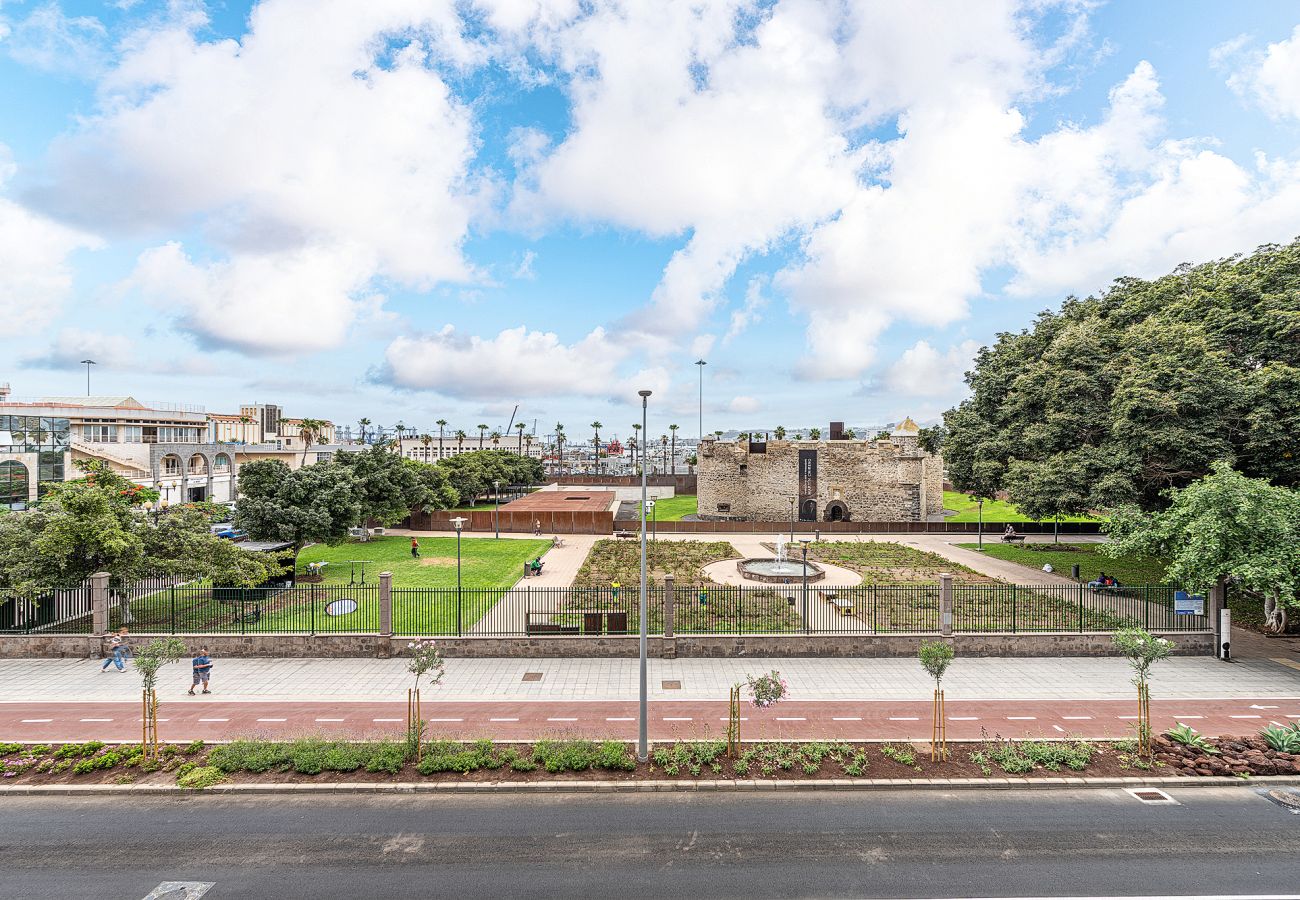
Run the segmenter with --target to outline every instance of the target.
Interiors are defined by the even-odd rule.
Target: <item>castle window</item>
[[[739,470],[742,474],[747,472],[747,464],[741,463],[739,466]]]
[[[721,513],[731,512],[731,503],[717,503],[717,511]]]

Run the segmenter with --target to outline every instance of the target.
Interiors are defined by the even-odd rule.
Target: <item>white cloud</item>
[[[950,347],[942,353],[925,340],[920,340],[903,352],[889,368],[884,379],[884,387],[891,393],[911,398],[923,398],[936,397],[950,399],[961,393],[965,372],[972,368],[979,345],[972,340]]]
[[[492,338],[461,335],[449,324],[440,331],[422,336],[397,338],[387,347],[384,380],[400,388],[427,390],[462,399],[497,400],[503,397],[550,397],[573,396],[635,398],[637,389],[648,388],[661,397],[667,392],[668,378],[661,369],[644,370],[628,377],[620,373],[629,353],[624,345],[611,339],[603,328],[596,328],[575,344],[564,344],[556,333],[527,330],[525,326],[504,330]]]
[[[438,69],[473,65],[478,51],[460,35],[461,23],[452,5],[399,0],[358,4],[338,0],[268,0],[253,8],[248,32],[239,41],[199,39],[204,20],[192,15],[130,34],[115,67],[100,80],[99,111],[51,149],[51,182],[30,194],[43,207],[100,231],[119,235],[173,233],[194,223],[226,257],[192,263],[181,248],[165,245],[145,255],[131,281],[180,298],[180,322],[199,338],[251,350],[291,348],[294,331],[311,330],[306,347],[338,346],[371,284],[381,278],[416,288],[474,277],[460,250],[477,200],[469,168],[476,147],[471,112],[448,88]],[[231,304],[236,304],[243,323],[230,323]]]
[[[533,266],[538,254],[531,250],[526,250],[523,255],[513,274],[514,279],[528,280],[532,280],[536,278]]]
[[[763,278],[753,278],[747,285],[745,298],[741,307],[732,311],[728,329],[722,340],[724,347],[762,319],[760,311],[769,303],[763,292],[767,280]]]
[[[734,397],[728,405],[727,410],[732,413],[739,414],[752,414],[758,412],[762,407],[761,402],[755,397],[743,395],[739,395]]]
[[[107,30],[99,20],[92,16],[67,17],[57,2],[49,2],[34,8],[23,20],[10,25],[0,20],[0,39],[5,39],[9,55],[17,62],[46,71],[88,77],[98,74],[107,63],[109,56],[109,40]]]
[[[33,330],[54,319],[73,286],[73,274],[67,258],[80,248],[98,248],[102,243],[92,236],[58,224],[0,195],[0,336],[30,335]],[[7,147],[0,143],[0,192],[16,171]]]
[[[1240,37],[1217,47],[1211,52],[1211,60],[1217,67],[1231,69],[1227,83],[1237,93],[1257,104],[1275,119],[1291,118],[1300,120],[1300,26],[1296,26],[1289,38],[1269,45],[1262,51],[1247,50],[1248,39]]]

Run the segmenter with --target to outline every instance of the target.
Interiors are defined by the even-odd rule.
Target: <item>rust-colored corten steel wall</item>
[[[610,534],[613,530],[613,511],[551,511],[509,512],[503,508],[500,514],[500,530],[509,533],[532,533],[537,521],[541,522],[542,535],[567,534]],[[471,512],[437,511],[432,513],[416,512],[400,526],[415,530],[442,531],[454,530],[450,520],[458,515],[468,519],[464,530],[475,532],[493,532],[495,528],[495,510],[476,510]]]
[[[555,475],[547,477],[550,482],[565,485],[597,486],[602,485],[625,487],[641,485],[640,476]],[[680,474],[676,475],[647,475],[647,486],[658,487],[674,487],[675,493],[695,495],[697,488],[697,478],[695,474]]]

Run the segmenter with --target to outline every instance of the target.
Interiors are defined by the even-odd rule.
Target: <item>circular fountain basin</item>
[[[803,562],[788,560],[781,562],[774,558],[750,558],[738,561],[736,565],[739,573],[745,580],[768,583],[784,584],[803,581]],[[807,582],[819,582],[826,577],[826,571],[814,562],[807,562]]]

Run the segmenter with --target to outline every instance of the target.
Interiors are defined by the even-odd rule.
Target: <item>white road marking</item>
[[[490,718],[489,721],[492,722],[518,722],[520,718],[514,717],[499,717],[497,718]]]
[[[1255,714],[1257,715],[1230,715],[1229,718],[1236,719],[1260,719],[1262,716]]]
[[[375,722],[402,722],[406,720],[399,718],[373,718],[372,721]]]
[[[1091,720],[1094,718],[1091,716],[1062,716],[1061,718],[1064,720]]]
[[[1122,715],[1117,717],[1118,719],[1123,720],[1135,720],[1139,717],[1135,715]]]
[[[432,722],[462,722],[464,718],[433,718],[429,720]]]
[[[577,717],[550,717],[545,721],[552,722],[573,722],[578,721]]]
[[[1052,727],[1059,732],[1064,733],[1064,729],[1058,725],[1054,724]]]
[[[201,722],[227,722],[230,720],[227,718],[199,718],[198,721]]]
[[[1005,718],[1009,721],[1034,721],[1038,717],[1030,716],[1009,716]]]
[[[635,717],[606,717],[604,721],[611,722],[627,722],[636,721]]]
[[[53,721],[52,719],[45,718],[47,719],[24,719],[20,722],[26,724],[29,723],[49,723]]]

